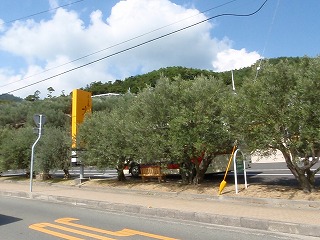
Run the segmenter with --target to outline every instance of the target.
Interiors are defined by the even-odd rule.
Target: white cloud
[[[49,0],[49,4],[51,8],[57,8],[59,5],[58,0]]]
[[[60,8],[53,15],[51,19],[37,22],[32,20],[18,21],[0,32],[0,50],[18,58],[24,60],[28,67],[24,69],[16,68],[14,74],[2,75],[1,82],[9,83],[13,79],[23,79],[16,84],[0,88],[0,93],[7,92],[50,77],[77,67],[100,58],[107,57],[106,59],[94,64],[76,70],[13,93],[18,96],[25,97],[39,89],[42,93],[42,97],[46,95],[48,87],[53,87],[59,95],[63,89],[67,94],[76,88],[84,87],[95,80],[105,82],[151,71],[161,67],[174,66],[182,66],[205,69],[221,70],[230,67],[235,68],[245,63],[249,65],[261,57],[255,52],[249,53],[244,50],[231,50],[231,41],[224,39],[220,40],[212,37],[210,32],[214,26],[209,21],[135,48],[136,45],[140,44],[206,19],[206,17],[197,10],[177,5],[167,0],[127,0],[118,2],[112,9],[110,16],[103,16],[101,9],[90,13],[90,23],[85,23],[76,12]],[[70,61],[86,56],[90,56],[66,65]],[[134,49],[119,54],[115,53],[133,47]],[[56,6],[56,1],[50,0],[51,6]],[[92,55],[91,54],[98,51],[99,53]],[[106,56],[117,54],[111,57]]]
[[[11,53],[21,57],[29,61],[50,61],[55,58],[56,54],[65,54],[69,55],[81,48],[81,42],[77,40],[82,38],[84,33],[83,31],[82,22],[74,12],[67,12],[62,9],[58,9],[56,13],[52,19],[48,21],[34,22],[33,20],[21,21],[16,21],[13,25],[4,35],[0,40],[0,48]]]
[[[256,52],[252,52],[248,53],[245,49],[238,50],[232,49],[227,49],[227,50],[219,52],[215,61],[212,62],[212,63],[214,70],[219,72],[232,70],[247,67],[251,65],[261,58],[261,56]]]

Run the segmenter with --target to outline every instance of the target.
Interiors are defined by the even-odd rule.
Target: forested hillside
[[[2,103],[14,101],[22,101],[22,99],[13,95],[9,94],[1,94],[0,97],[0,104]]]
[[[141,91],[145,88],[149,86],[154,87],[159,79],[164,76],[172,81],[176,78],[180,77],[185,80],[192,80],[199,76],[208,77],[212,77],[221,78],[227,84],[231,84],[231,73],[229,72],[217,73],[212,71],[196,69],[181,67],[168,67],[166,68],[162,68],[142,75],[132,76],[123,80],[117,80],[114,82],[103,83],[99,81],[90,83],[90,84],[83,88],[83,90],[90,91],[94,95],[106,93],[125,93],[129,91],[136,94]],[[240,77],[248,74],[251,68],[245,68],[237,71]]]
[[[82,89],[90,92],[94,95],[106,93],[121,93],[123,94],[129,91],[136,94],[141,91],[145,88],[149,86],[154,87],[159,79],[162,77],[166,77],[172,81],[179,76],[185,80],[192,80],[199,76],[209,77],[213,77],[218,78],[225,82],[227,85],[231,85],[231,71],[223,72],[215,72],[207,70],[196,69],[176,66],[177,67],[173,67],[161,68],[145,74],[134,76],[129,77],[123,80],[117,80],[113,82],[107,82],[95,81],[82,88]],[[250,67],[244,68],[238,70],[234,70],[235,82],[237,86],[241,86],[242,80],[246,77],[254,77],[259,64],[262,64],[267,61],[271,63],[271,64],[275,64],[282,60],[286,59],[290,64],[297,64],[301,62],[301,58],[286,58],[281,58],[264,60],[262,63],[259,62],[254,65]]]
[[[107,93],[118,93],[123,94],[128,92],[135,93],[135,94],[141,91],[147,87],[154,87],[159,79],[162,77],[166,77],[172,81],[178,77],[185,80],[192,80],[199,76],[209,77],[213,77],[218,78],[225,82],[226,85],[231,85],[231,71],[223,72],[215,72],[207,70],[196,69],[177,66],[173,67],[162,68],[150,72],[145,74],[128,77],[123,80],[109,81],[108,82],[94,81],[81,88],[83,90],[88,91],[95,95]],[[238,70],[234,70],[235,82],[237,86],[241,86],[242,80],[246,77],[251,77],[255,76],[256,69],[261,62],[257,62],[256,64],[250,67],[244,68]],[[302,59],[298,57],[294,58],[287,58],[283,57],[281,58],[269,59],[262,62],[270,62],[271,64],[275,64],[284,59],[289,62],[289,64],[299,64]],[[9,94],[2,94],[0,97],[0,102],[15,101],[21,101],[22,99],[13,95]],[[26,98],[26,100],[30,100],[35,95],[31,95]]]

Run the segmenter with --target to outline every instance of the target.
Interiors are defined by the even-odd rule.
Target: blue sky
[[[239,17],[225,16],[214,19],[175,34],[119,54],[116,53],[211,17],[224,13],[247,14],[255,12],[266,0],[217,0],[213,1],[201,0],[80,0],[11,0],[0,2],[0,94],[8,92],[24,98],[38,90],[46,97],[48,87],[53,87],[57,96],[62,92],[68,93],[77,88],[83,87],[95,81],[108,82],[170,66],[181,66],[220,71],[226,71],[251,65],[261,58],[308,56],[313,57],[318,55],[320,38],[319,30],[320,20],[318,13],[320,9],[320,0],[268,0],[262,9],[255,15],[248,17]],[[113,54],[117,54],[96,63],[61,75],[60,74],[85,64]],[[37,15],[33,14],[71,3],[70,5]]]

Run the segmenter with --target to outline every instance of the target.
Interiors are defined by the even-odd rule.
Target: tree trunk
[[[308,180],[311,185],[311,191],[314,191],[315,189],[315,172],[310,170],[309,168],[306,172],[307,174],[307,178]]]
[[[293,154],[288,154],[288,152],[283,150],[280,151],[282,152],[288,167],[296,179],[299,183],[300,186],[305,193],[310,193],[314,190],[315,186],[315,176],[314,172],[311,171],[311,166],[307,168],[300,168],[295,162],[294,164],[295,155]]]
[[[184,184],[188,184],[192,183],[193,177],[193,172],[194,165],[191,161],[191,159],[188,159],[180,164],[180,174],[182,179],[182,183]]]
[[[64,179],[69,179],[70,178],[70,174],[68,169],[63,169],[64,175]]]
[[[125,174],[124,176],[123,168],[122,170],[118,169],[117,170],[117,174],[118,172],[117,179],[119,181],[125,181],[126,179]]]
[[[193,181],[195,185],[196,184],[199,184],[203,182],[205,174],[208,168],[208,167],[212,160],[211,155],[205,155],[202,159],[202,161],[201,161],[196,169],[196,175]]]
[[[310,193],[312,192],[314,188],[307,177],[306,178],[305,174],[299,174],[297,180],[298,180],[300,185],[302,189],[305,193]]]
[[[118,181],[125,181],[126,179],[126,178],[123,171],[124,167],[125,158],[124,157],[120,159],[117,166],[116,171],[117,169],[117,175],[118,173],[117,177]]]

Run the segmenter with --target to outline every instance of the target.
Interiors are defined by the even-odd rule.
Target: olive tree
[[[26,102],[30,105],[27,115],[27,124],[34,125],[33,115],[38,114],[44,114],[47,120],[44,127],[55,127],[64,128],[69,131],[71,124],[71,101],[70,97],[55,97],[57,98],[46,99],[33,102]]]
[[[64,129],[55,127],[45,127],[44,130],[44,134],[41,138],[36,148],[35,153],[35,166],[38,171],[43,174],[44,178],[50,177],[49,174],[50,170],[59,169],[64,170],[65,178],[69,178],[70,155],[71,145],[71,138],[69,132]]]
[[[29,113],[31,109],[32,103],[24,101],[20,102],[11,102],[4,104],[1,105],[0,110],[0,126],[10,126],[17,129],[18,128],[25,126],[26,122],[27,122],[28,114]]]
[[[2,168],[7,169],[25,169],[29,168],[31,153],[31,147],[37,137],[33,130],[34,124],[33,116],[40,113],[45,115],[47,120],[44,126],[45,131],[45,135],[41,137],[40,141],[35,150],[35,157],[42,156],[36,160],[40,171],[47,173],[53,168],[62,168],[68,176],[68,165],[65,164],[66,159],[65,152],[61,153],[72,143],[67,143],[65,137],[69,138],[71,119],[69,115],[71,108],[71,101],[69,97],[59,97],[55,98],[35,101],[32,102],[26,101],[15,103],[10,103],[3,105],[0,109],[0,125],[3,126],[2,139],[0,146],[1,151],[0,155]],[[48,145],[42,152],[41,144]]]
[[[229,150],[231,141],[229,132],[222,115],[223,99],[228,98],[231,94],[231,89],[226,86],[223,82],[215,78],[199,77],[192,81],[185,81],[180,89],[179,99],[176,101],[179,103],[174,105],[176,115],[169,123],[170,128],[169,132],[172,149],[172,153],[177,154],[182,159],[181,170],[182,176],[186,174],[189,182],[193,179],[193,183],[200,183],[203,179],[205,173],[209,165],[216,155]],[[192,169],[196,169],[194,179]],[[174,86],[176,83],[172,83]]]
[[[133,96],[129,94],[118,99],[117,103],[117,107],[115,107],[111,110],[96,112],[86,118],[84,122],[80,126],[77,142],[82,146],[84,151],[80,153],[83,162],[87,165],[94,165],[99,168],[112,167],[116,168],[118,172],[118,181],[126,180],[123,171],[124,165],[134,153],[133,142],[133,138],[134,134],[131,130],[129,122],[128,108],[133,100]]]
[[[175,92],[171,85],[169,80],[165,78],[160,78],[156,87],[151,87],[145,88],[142,92],[138,94],[130,109],[130,113],[132,124],[136,132],[135,136],[134,144],[137,151],[135,156],[144,162],[150,162],[167,160],[170,156],[171,147],[169,140],[169,130],[170,128],[169,123],[177,113],[175,112],[173,107],[176,103],[178,99],[177,92]]]
[[[196,176],[194,179],[194,183],[202,182],[204,174],[215,155],[224,151],[229,147],[229,135],[221,114],[221,100],[229,95],[231,91],[226,85],[217,79],[202,77],[187,81],[178,77],[173,81],[161,77],[156,86],[147,88],[138,95],[133,107],[132,111],[135,121],[139,123],[139,130],[137,135],[141,138],[135,141],[137,152],[139,151],[142,161],[169,160],[180,163],[180,172],[185,183],[191,183],[193,179],[193,170],[196,169]],[[203,161],[196,161],[200,155]]]
[[[238,134],[238,138],[243,140],[251,151],[259,151],[263,153],[268,153],[275,150],[281,150],[288,167],[300,184],[302,189],[306,192],[310,192],[314,189],[315,181],[315,175],[320,169],[313,171],[310,169],[319,161],[320,153],[320,103],[319,99],[320,91],[320,58],[311,59],[307,57],[296,63],[289,63],[286,59],[273,64],[266,61],[257,79],[251,78],[247,78],[244,82],[242,87],[232,99],[235,104],[230,104],[226,111],[229,116],[229,120],[233,125],[234,134]]]
[[[0,170],[19,169],[29,169],[31,156],[31,147],[36,137],[31,127],[28,127],[16,129],[4,127],[0,131],[0,138],[1,136],[0,145]]]

